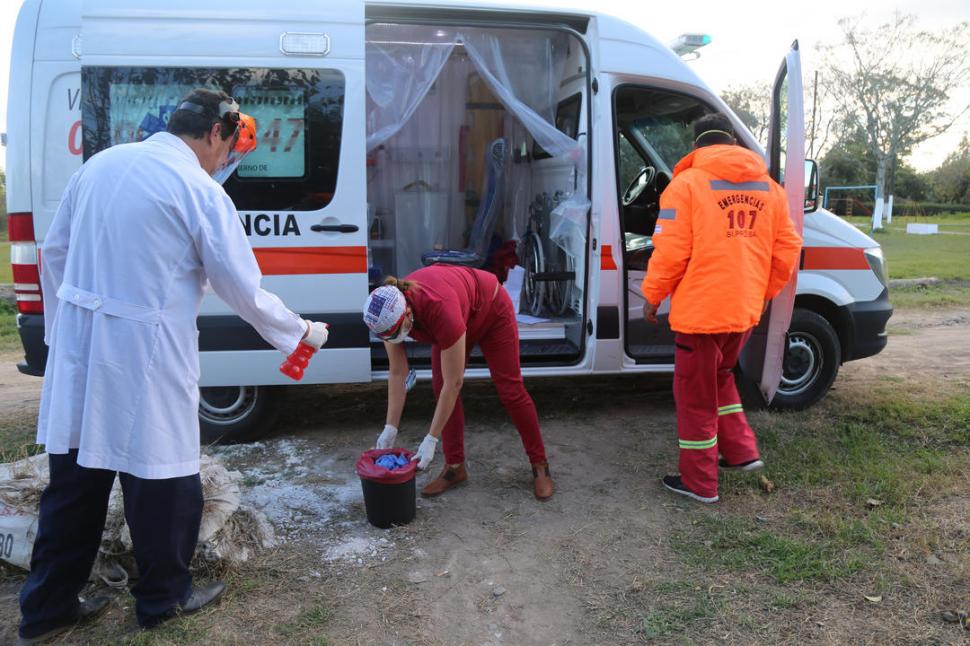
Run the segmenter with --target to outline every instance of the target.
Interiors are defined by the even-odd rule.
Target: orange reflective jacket
[[[799,256],[801,241],[790,220],[785,192],[778,184],[770,179],[764,162],[758,154],[736,145],[714,145],[700,148],[687,155],[675,167],[673,180],[661,196],[660,213],[652,239],[655,246],[642,287],[643,294],[650,303],[658,304],[671,293],[670,326],[675,332],[706,334],[747,331],[759,322],[765,301],[777,295],[788,281]]]

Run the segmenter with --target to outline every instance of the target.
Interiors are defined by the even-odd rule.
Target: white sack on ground
[[[28,569],[37,527],[37,511],[41,494],[48,477],[48,462],[46,453],[12,463],[0,464],[0,558],[18,567]]]
[[[204,508],[196,557],[206,561],[236,563],[245,561],[255,553],[275,544],[274,531],[263,514],[240,504],[239,473],[228,470],[213,457],[202,455],[200,467],[203,488]],[[0,464],[0,559],[23,569],[28,569],[37,524],[40,496],[49,479],[48,454],[41,454],[14,463]],[[125,586],[130,575],[135,577],[130,534],[125,521],[120,482],[116,480],[111,495],[100,552],[92,572],[92,578],[100,578],[110,585]]]

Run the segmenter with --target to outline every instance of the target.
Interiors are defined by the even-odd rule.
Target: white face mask
[[[408,315],[402,323],[398,332],[393,338],[384,339],[387,343],[397,344],[402,343],[409,334],[412,328],[413,322],[413,318]]]

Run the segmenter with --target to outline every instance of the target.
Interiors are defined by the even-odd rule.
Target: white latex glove
[[[433,460],[438,442],[438,439],[428,434],[422,441],[414,455],[410,461],[418,461],[417,467],[422,470],[426,469]]]
[[[326,344],[329,335],[328,324],[322,322],[303,320],[307,328],[307,333],[301,342],[313,347],[315,350],[319,350],[322,346]]]
[[[394,425],[387,424],[377,439],[375,447],[377,449],[386,449],[393,448],[399,430]]]

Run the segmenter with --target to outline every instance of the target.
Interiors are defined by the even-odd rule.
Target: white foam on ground
[[[327,539],[332,519],[345,513],[350,506],[363,500],[359,480],[352,469],[331,459],[317,460],[317,446],[301,439],[282,439],[251,444],[216,448],[212,451],[221,458],[233,469],[240,471],[243,477],[241,482],[242,502],[264,513],[283,538],[301,537]],[[306,464],[305,457],[310,459],[312,468]]]
[[[394,545],[385,538],[379,538],[357,535],[346,537],[342,542],[329,546],[323,553],[323,559],[327,562],[360,560],[365,557],[372,558],[378,557],[381,551]]]
[[[389,558],[388,552],[395,545],[364,520],[361,485],[353,462],[324,456],[316,443],[298,438],[288,438],[258,442],[253,444],[211,448],[211,452],[219,456],[229,467],[242,473],[240,485],[242,502],[264,513],[275,529],[279,541],[299,540],[311,542],[319,547],[322,561],[334,564],[349,564],[359,566]]]

